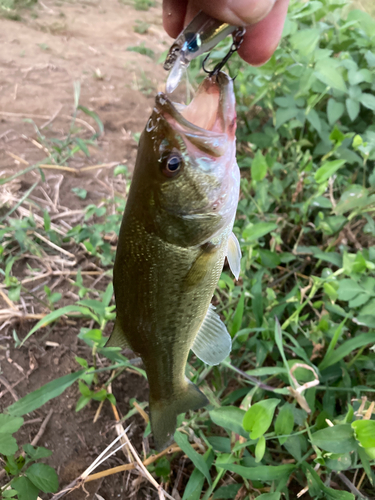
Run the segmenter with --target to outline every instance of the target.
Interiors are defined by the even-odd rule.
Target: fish
[[[228,356],[231,350],[231,338],[225,326],[210,303],[222,271],[226,256],[237,280],[240,272],[241,253],[239,244],[232,231],[239,195],[240,175],[236,160],[235,132],[236,128],[235,100],[232,81],[224,72],[204,79],[190,104],[185,106],[172,102],[166,93],[158,93],[152,113],[140,138],[136,162],[120,230],[113,273],[116,313],[114,328],[107,345],[131,349],[142,358],[149,384],[149,405],[151,428],[156,449],[161,450],[172,442],[178,415],[189,410],[194,411],[209,404],[207,398],[184,374],[190,350],[208,365],[217,365]]]

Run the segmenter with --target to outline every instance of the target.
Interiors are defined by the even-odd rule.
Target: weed
[[[126,49],[127,51],[136,52],[140,54],[145,55],[153,59],[155,58],[155,54],[153,50],[148,48],[144,46],[144,43],[141,44],[137,46],[131,46]]]
[[[149,26],[150,28],[150,24],[140,20],[136,20],[135,23],[136,23],[133,27],[134,32],[141,34],[146,34],[148,31]]]
[[[134,10],[143,11],[148,11],[150,8],[155,6],[156,4],[155,0],[120,0],[120,2],[126,5],[130,5],[134,7],[136,9]]]
[[[21,19],[20,13],[24,9],[29,8],[37,2],[37,0],[0,0],[0,15],[7,18],[11,20],[20,21]]]

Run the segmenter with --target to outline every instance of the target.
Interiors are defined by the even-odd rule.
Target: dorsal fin
[[[223,361],[230,353],[232,343],[231,338],[224,324],[221,320],[218,314],[214,312],[214,307],[210,304],[209,308],[195,339],[191,349],[202,361],[209,365],[216,365]]]
[[[232,231],[228,240],[228,244],[227,257],[230,268],[237,281],[238,280],[240,273],[241,256],[241,251],[239,243],[237,238]]]

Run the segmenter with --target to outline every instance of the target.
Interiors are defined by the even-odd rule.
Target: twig
[[[364,499],[368,499],[368,497],[362,494],[354,485],[342,472],[338,472],[337,475],[341,480],[350,490],[354,495]]]
[[[35,231],[34,232],[35,236],[36,236],[47,244],[52,248],[75,260],[75,255],[64,249],[53,243],[49,240]]]
[[[133,405],[137,410],[143,418],[147,425],[149,422],[149,418],[147,414],[140,406],[135,400],[133,403]]]
[[[10,307],[13,309],[17,310],[17,308],[14,304],[4,292],[0,289],[0,294],[1,296],[8,305]]]
[[[9,383],[5,378],[5,377],[0,375],[0,383],[5,386],[7,390],[12,396],[15,401],[18,401],[18,396],[11,385]],[[1,394],[3,394],[2,392]]]
[[[48,115],[30,114],[24,113],[20,113],[8,112],[0,111],[0,116],[16,117],[23,118],[39,119],[48,120],[52,118]],[[85,121],[81,119],[76,117],[74,121],[83,125],[94,134],[96,134],[96,130],[90,124]],[[73,119],[72,116],[68,115],[60,115],[61,118],[67,119],[71,121]]]
[[[53,122],[57,116],[60,112],[63,107],[63,106],[61,103],[60,106],[57,110],[52,116],[52,117],[43,124],[40,126],[40,130],[42,130]]]
[[[37,444],[43,434],[50,419],[51,418],[53,413],[53,409],[51,409],[44,420],[37,434],[31,442],[31,445],[34,446]]]
[[[240,375],[244,378],[250,381],[255,385],[263,389],[271,392],[275,392],[276,388],[263,383],[255,377],[249,375],[245,372],[231,364],[232,363],[223,362],[223,364]]]
[[[40,164],[36,166],[41,169],[46,169],[66,171],[78,174],[82,172],[95,170],[103,168],[110,168],[118,165],[121,162],[112,162],[108,163],[100,164],[80,168],[75,168],[61,165],[49,164]],[[17,161],[25,165],[25,166],[29,166],[30,164],[28,161],[9,151],[4,152]],[[33,140],[30,141],[35,145],[37,144],[43,148],[40,144]]]

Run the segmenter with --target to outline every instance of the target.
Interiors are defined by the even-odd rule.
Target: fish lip
[[[180,127],[189,132],[199,136],[210,134],[211,137],[222,137],[232,129],[234,134],[234,125],[236,116],[234,99],[231,99],[232,85],[232,80],[223,72],[219,72],[218,74],[205,79],[197,90],[196,95],[204,90],[204,86],[211,85],[217,85],[219,92],[219,102],[217,111],[217,115],[222,125],[220,132],[206,129],[196,125],[185,118],[166,93],[162,92],[158,93],[155,99],[155,108],[168,122],[168,116],[175,120]]]

